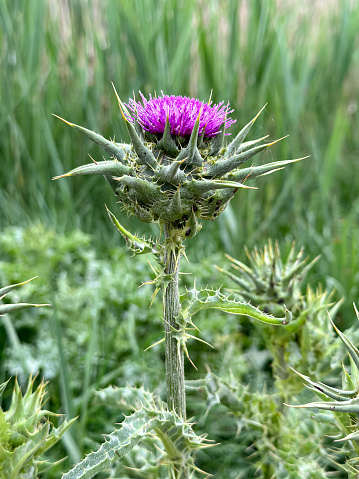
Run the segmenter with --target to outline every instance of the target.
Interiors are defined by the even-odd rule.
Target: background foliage
[[[253,129],[252,139],[268,133],[274,139],[290,133],[290,137],[262,155],[268,161],[312,155],[307,159],[261,181],[258,190],[240,192],[216,223],[209,222],[190,244],[187,252],[193,277],[182,277],[182,284],[192,285],[194,275],[200,285],[219,286],[224,280],[210,265],[223,265],[225,252],[244,261],[243,244],[262,246],[270,237],[279,241],[284,251],[294,239],[312,257],[323,255],[308,277],[314,287],[319,281],[346,299],[337,318],[342,328],[350,326],[354,317],[351,303],[358,300],[359,179],[357,165],[359,149],[358,83],[359,65],[359,5],[356,1],[306,2],[261,0],[135,0],[39,0],[35,2],[0,0],[0,220],[0,286],[39,275],[39,279],[27,286],[28,300],[53,303],[52,309],[31,311],[14,316],[12,332],[0,326],[1,381],[13,373],[24,381],[31,371],[39,371],[49,380],[50,408],[81,417],[62,441],[71,460],[79,459],[100,437],[106,422],[122,418],[92,402],[94,391],[111,383],[141,385],[161,391],[163,351],[160,346],[142,354],[143,349],[161,338],[160,304],[156,303],[149,310],[150,287],[136,288],[151,277],[146,260],[130,260],[107,217],[104,202],[116,213],[116,201],[107,185],[96,178],[78,178],[52,183],[51,178],[89,160],[87,155],[101,159],[99,150],[75,132],[65,128],[51,112],[117,140],[129,141],[110,85],[112,80],[122,100],[140,91],[194,96],[204,100],[211,96],[215,102],[228,100],[235,111],[235,131],[248,122],[267,101],[268,105]],[[254,373],[247,373],[251,348],[259,347],[247,322],[214,314],[202,316],[203,338],[215,343],[217,353],[204,346],[193,346],[192,358],[200,371],[188,370],[189,378],[202,378],[206,373],[205,364],[225,378],[229,373],[229,362],[239,383],[251,380],[255,391],[270,383],[269,356],[264,350]],[[157,231],[118,214],[126,228],[156,235]],[[233,456],[250,455],[245,442],[233,448]],[[233,434],[233,423],[215,437],[220,443]],[[226,427],[222,419],[213,418],[209,429]],[[189,407],[197,411],[196,399],[190,397]],[[255,461],[249,461],[250,470],[254,475]],[[248,448],[254,438],[248,433]]]

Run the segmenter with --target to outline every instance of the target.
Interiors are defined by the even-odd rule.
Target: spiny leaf
[[[314,392],[318,391],[324,394],[329,397],[338,401],[346,401],[349,399],[354,398],[357,394],[357,390],[342,390],[328,386],[320,382],[316,382],[312,381],[309,377],[302,374],[295,370],[296,369],[290,368],[307,383]]]
[[[195,195],[200,196],[208,191],[219,189],[233,189],[238,188],[253,189],[257,189],[254,187],[249,187],[241,183],[237,182],[221,180],[192,180],[184,185],[181,189],[181,193],[185,198],[190,192],[190,195]]]
[[[176,159],[180,161],[184,160],[184,163],[200,167],[203,165],[203,160],[199,152],[197,145],[198,134],[199,128],[199,122],[201,111],[198,116],[192,131],[188,145],[183,149],[180,152]]]
[[[15,288],[16,288],[23,285],[28,283],[34,279],[35,279],[38,277],[36,276],[26,281],[19,283],[7,286],[4,287],[0,289],[0,298],[4,296]]]
[[[202,444],[204,439],[199,437],[194,434],[189,424],[183,421],[176,413],[163,410],[152,409],[143,407],[135,412],[131,415],[125,418],[119,429],[108,435],[106,440],[97,451],[90,453],[86,458],[67,473],[62,476],[62,479],[89,479],[110,466],[116,460],[120,458],[127,453],[151,432],[155,432],[160,439],[165,448],[170,463],[172,462],[174,468],[186,466],[191,468],[195,468],[193,461],[189,454],[190,450],[206,447]]]
[[[157,163],[155,158],[151,150],[145,146],[132,123],[128,119],[125,115],[124,112],[129,116],[130,116],[125,106],[119,97],[113,83],[112,84],[113,88],[115,92],[117,98],[121,113],[130,137],[133,147],[136,152],[138,156],[137,163],[140,164],[145,165],[152,169],[156,169]]]
[[[293,317],[284,305],[284,310],[285,314],[283,318],[278,318],[264,313],[257,308],[248,303],[245,303],[230,299],[218,291],[215,291],[206,289],[199,291],[193,289],[181,298],[185,300],[183,304],[184,311],[184,315],[188,314],[191,316],[203,309],[217,309],[229,313],[248,316],[265,323],[279,326],[288,324]]]
[[[239,154],[236,154],[225,160],[218,161],[209,168],[206,172],[206,177],[220,177],[236,169],[243,163],[247,161],[254,156],[263,150],[277,143],[287,137],[284,137],[267,144],[257,146]]]
[[[335,330],[344,344],[357,369],[359,370],[359,352],[358,350],[350,340],[337,328],[331,319],[330,320],[332,325]]]
[[[152,253],[157,256],[160,252],[156,244],[152,242],[145,240],[134,235],[124,228],[119,222],[113,213],[106,207],[107,212],[109,217],[116,228],[124,238],[129,249],[130,249],[136,254],[141,254]]]
[[[171,155],[176,157],[178,155],[179,151],[175,142],[170,132],[170,125],[168,116],[167,115],[166,121],[165,128],[162,139],[157,143],[158,148],[162,149],[167,152]]]
[[[302,405],[291,405],[285,404],[288,406],[296,408],[317,408],[323,410],[328,410],[336,412],[351,413],[359,414],[359,397],[353,399],[345,401],[325,402],[313,402]]]
[[[10,304],[0,305],[0,316],[12,312],[16,310],[24,309],[33,307],[52,306],[49,304],[41,304],[21,303],[18,303],[14,304]]]

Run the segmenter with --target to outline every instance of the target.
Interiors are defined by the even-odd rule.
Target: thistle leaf
[[[359,369],[359,352],[358,350],[350,340],[337,328],[331,319],[330,320],[332,325],[335,330],[344,344],[349,354],[355,365],[357,370]]]
[[[344,441],[349,440],[359,441],[359,431],[355,431],[345,437],[340,439],[337,439],[336,442]]]
[[[61,479],[89,479],[110,466],[114,462],[126,454],[151,433],[155,433],[161,441],[167,454],[168,466],[181,471],[182,467],[196,468],[190,455],[190,451],[206,446],[203,443],[204,439],[195,435],[189,424],[184,421],[175,413],[156,409],[143,407],[135,412],[124,420],[119,429],[108,435],[106,440],[97,451],[91,453],[81,462],[68,472],[63,475]]]
[[[113,213],[106,207],[107,212],[111,221],[119,232],[124,238],[129,249],[135,254],[142,254],[151,253],[157,256],[159,255],[160,251],[157,245],[153,242],[145,240],[134,235],[124,228],[119,222]]]
[[[198,116],[191,134],[189,142],[186,148],[182,149],[176,159],[180,161],[184,160],[184,163],[200,167],[203,165],[203,160],[199,152],[197,145],[199,127],[199,123],[201,111]]]
[[[0,305],[0,316],[7,314],[16,310],[24,309],[33,307],[52,306],[49,304],[41,304],[21,303],[18,303],[14,304],[8,304]]]
[[[327,410],[335,412],[351,413],[358,414],[359,412],[359,398],[355,398],[347,401],[325,402],[313,402],[302,405],[291,405],[285,404],[288,406],[296,408],[315,408],[323,410]]]
[[[121,112],[124,121],[130,137],[133,147],[136,152],[138,156],[137,163],[140,164],[145,165],[154,170],[156,168],[157,164],[156,160],[151,150],[146,147],[143,143],[141,138],[133,125],[124,114],[124,112],[129,116],[130,116],[128,111],[123,103],[120,99],[115,88],[113,82],[112,84],[113,88],[115,92]]]
[[[283,318],[278,318],[264,313],[257,308],[248,303],[232,300],[218,291],[215,291],[206,289],[199,291],[193,289],[185,294],[182,298],[183,302],[182,307],[184,316],[191,316],[203,309],[217,309],[229,313],[248,316],[265,323],[279,326],[289,324],[292,318],[291,314],[284,305],[285,314]]]
[[[320,382],[315,382],[311,380],[311,378],[298,372],[294,368],[290,368],[299,376],[309,385],[309,389],[311,389],[316,393],[318,390],[321,394],[320,395],[321,398],[324,393],[326,396],[341,402],[347,401],[349,399],[354,398],[357,394],[357,390],[343,390],[331,387],[324,384]]]
[[[44,424],[39,431],[33,434],[31,438],[16,448],[13,455],[6,455],[5,461],[2,465],[2,469],[5,474],[3,477],[5,479],[11,479],[15,478],[20,477],[19,475],[22,469],[40,449],[46,437],[49,433],[50,427],[50,422]]]
[[[253,189],[258,189],[254,187],[249,187],[238,182],[221,180],[192,180],[184,185],[181,189],[181,193],[183,197],[188,196],[188,192],[191,195],[200,196],[204,193],[212,190],[221,189],[234,189],[238,188]]]
[[[224,135],[226,123],[224,122],[221,126],[220,130],[217,134],[213,139],[211,143],[211,147],[210,149],[209,156],[215,156],[221,151],[223,144],[224,139]]]
[[[180,161],[174,161],[168,165],[164,166],[159,166],[155,173],[155,178],[165,183],[167,182],[173,185],[177,185],[186,182],[186,174],[180,168],[180,167],[184,160]]]
[[[14,284],[0,288],[0,298],[4,296],[11,291],[16,288],[23,285],[28,283],[34,279],[35,279],[38,277],[36,276],[26,281],[20,283]]]
[[[157,143],[157,146],[161,149],[167,152],[171,155],[175,157],[178,155],[179,151],[175,142],[170,132],[170,125],[168,116],[167,115],[166,121],[165,128],[162,139]]]

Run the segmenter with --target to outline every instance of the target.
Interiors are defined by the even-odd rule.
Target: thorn
[[[271,146],[288,137],[290,136],[288,135],[287,135],[283,137],[274,141],[273,142],[268,144],[267,146]]]
[[[95,164],[98,165],[98,164],[94,158],[89,154],[88,155]]]
[[[68,121],[57,115],[52,113],[53,116],[59,119],[64,122],[70,126],[74,126],[74,124]]]
[[[186,346],[184,350],[187,358],[195,369],[198,371],[198,369],[195,365],[194,363],[191,359],[188,352],[187,347],[186,349]]]
[[[151,308],[154,300],[160,290],[160,288],[156,288],[152,296],[150,304],[150,308]]]
[[[213,89],[212,87],[210,94],[209,100],[208,101],[208,105],[212,104],[211,103],[211,101],[213,90]]]
[[[156,342],[145,349],[144,352],[161,343],[166,339],[164,338],[162,338],[162,339]]]
[[[265,108],[268,104],[268,102],[267,102],[258,113],[254,118],[254,121],[258,118],[261,113]]]
[[[191,338],[201,342],[209,346],[214,349],[215,349],[214,346],[207,342],[195,336],[188,334],[186,335]]]

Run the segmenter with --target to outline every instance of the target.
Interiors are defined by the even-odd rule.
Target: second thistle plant
[[[330,368],[327,352],[334,349],[336,343],[333,332],[328,328],[326,311],[330,309],[330,314],[334,316],[342,301],[336,303],[332,301],[334,292],[323,291],[320,286],[314,291],[308,284],[305,288],[305,280],[308,273],[318,260],[318,256],[308,263],[308,258],[304,258],[304,248],[297,251],[294,242],[287,257],[281,253],[278,243],[274,244],[270,241],[261,249],[255,248],[252,252],[246,251],[250,266],[227,255],[233,270],[226,270],[218,267],[216,268],[230,278],[237,288],[229,290],[245,300],[254,302],[261,309],[271,314],[277,314],[285,304],[292,313],[295,319],[279,331],[262,326],[259,331],[263,338],[266,346],[271,352],[274,358],[273,367],[276,376],[280,379],[288,380],[292,377],[288,373],[288,366],[301,368],[312,372],[321,368],[329,372]],[[287,381],[284,391],[288,389]]]

